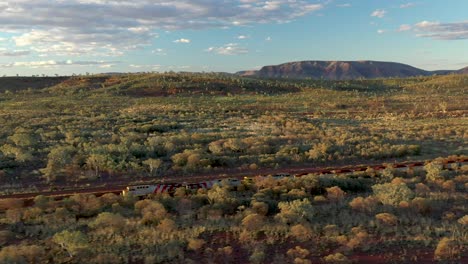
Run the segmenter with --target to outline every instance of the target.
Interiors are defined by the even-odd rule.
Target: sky
[[[262,66],[302,60],[367,60],[400,62],[427,70],[458,69],[468,66],[468,0],[277,0],[266,1],[254,0],[27,0],[0,0],[0,76],[63,75],[110,72],[176,71],[233,72],[244,70],[258,69]]]

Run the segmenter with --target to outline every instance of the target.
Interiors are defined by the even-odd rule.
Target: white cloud
[[[250,38],[248,36],[244,35],[240,35],[236,38],[239,39],[245,39]]]
[[[383,18],[387,12],[385,10],[381,9],[378,9],[374,11],[371,14],[372,18],[373,17]]]
[[[273,23],[284,23],[306,15],[323,8],[325,4],[312,4],[307,0],[272,0],[268,1],[252,0],[180,0],[176,1],[160,0],[10,0],[2,0],[0,4],[0,33],[7,32],[14,35],[16,45],[29,48],[40,56],[76,56],[84,54],[93,56],[100,55],[119,56],[130,50],[141,48],[152,43],[153,39],[158,36],[155,32],[193,29],[216,28],[256,24]]]
[[[420,29],[424,29],[428,28],[427,29],[431,28],[440,24],[439,22],[422,21],[416,24],[415,25],[416,28]]]
[[[164,49],[158,48],[154,50],[153,49],[152,53],[159,56],[163,56],[167,55],[167,54]]]
[[[411,25],[406,24],[402,24],[397,31],[401,32],[406,31],[412,30],[410,29],[412,28]]]
[[[24,67],[29,68],[53,68],[67,66],[97,66],[99,67],[107,65],[112,65],[117,62],[95,61],[76,61],[68,60],[62,61],[49,60],[45,61],[39,61],[19,62],[15,62],[7,64],[0,64],[0,68]]]
[[[403,9],[404,8],[408,8],[413,7],[417,4],[413,3],[409,2],[409,3],[399,5],[401,6],[399,7]]]
[[[269,36],[265,38],[265,41],[271,41],[273,39]]]
[[[382,34],[385,33],[385,30],[380,29],[378,30],[377,31],[378,34]]]
[[[182,38],[180,39],[175,40],[172,42],[177,43],[189,43],[192,41],[189,39]]]
[[[11,50],[1,49],[0,47],[0,57],[13,57],[29,55],[30,53],[30,51],[26,50]]]
[[[248,49],[244,47],[239,46],[237,43],[229,43],[219,47],[210,47],[204,51],[211,52],[222,55],[233,55],[244,54],[248,53]]]
[[[98,67],[103,68],[111,68],[116,65],[114,64],[103,64]]]
[[[348,3],[343,3],[345,4],[338,4],[335,6],[343,8],[351,7],[352,5]]]
[[[144,69],[159,70],[161,67],[161,65],[157,64],[130,64],[129,67],[137,69]]]
[[[445,23],[426,21],[422,21],[415,24],[413,28],[417,35],[415,36],[429,38],[441,40],[457,40],[468,39],[468,21],[459,22],[453,23]]]

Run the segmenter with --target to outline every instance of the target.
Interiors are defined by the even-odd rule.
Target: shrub
[[[375,216],[375,217],[378,221],[386,225],[394,226],[395,225],[398,223],[398,219],[395,215],[388,213],[380,213]]]
[[[387,204],[397,206],[403,201],[409,202],[414,196],[414,193],[408,187],[405,183],[401,183],[396,185],[389,183],[383,184],[377,184],[372,186],[373,192],[377,199],[384,204]]]
[[[348,247],[351,249],[354,249],[365,245],[368,241],[369,235],[366,231],[361,228],[357,227],[353,227],[355,228],[352,228],[352,232],[354,235],[354,237],[350,238],[346,245]]]
[[[269,208],[268,204],[264,203],[265,202],[252,201],[251,204],[252,210],[256,213],[260,215],[266,216],[268,213]]]
[[[107,212],[103,212],[98,215],[95,220],[90,223],[89,226],[94,228],[111,227],[116,229],[113,229],[117,231],[120,229],[125,225],[125,218],[120,215],[121,214],[116,214]]]
[[[86,236],[86,235],[79,231],[73,231],[71,232],[67,230],[57,233],[53,236],[53,241],[58,244],[67,251],[71,258],[72,257],[81,250],[87,248],[88,246],[88,240]]]
[[[328,199],[332,201],[339,201],[343,200],[344,197],[346,193],[339,187],[337,186],[332,186],[334,187],[326,188],[327,194]]]
[[[454,259],[458,257],[459,251],[455,240],[444,237],[439,242],[435,250],[434,254],[434,258],[437,260],[445,260]]]
[[[246,230],[251,231],[256,231],[260,229],[264,224],[264,216],[254,213],[255,214],[251,214],[244,217],[242,221],[242,225]]]
[[[307,199],[300,200],[296,200],[289,202],[281,202],[277,204],[281,212],[277,214],[275,218],[284,223],[298,223],[305,220],[307,221],[311,221],[313,217],[314,213],[314,209],[309,200]]]
[[[206,242],[202,239],[189,239],[188,242],[187,248],[190,250],[197,251],[201,249]]]
[[[353,262],[346,257],[346,256],[341,253],[334,253],[336,254],[331,254],[326,256],[323,258],[324,262],[329,263],[331,263],[336,264],[334,263],[341,264],[348,264]]]
[[[170,233],[176,230],[177,230],[177,226],[175,222],[171,219],[165,218],[166,219],[162,219],[157,227],[157,230],[159,230],[164,233]]]
[[[424,168],[426,171],[426,180],[429,182],[435,182],[438,180],[443,180],[444,177],[443,172],[443,165],[439,162],[435,161],[425,165]]]
[[[468,226],[468,215],[466,215],[464,216],[457,220],[459,221],[456,221],[462,225]]]
[[[417,185],[416,183],[415,189],[415,193],[418,195],[422,196],[426,195],[430,192],[430,188],[428,186],[423,183],[418,183]]]
[[[253,252],[249,258],[250,262],[253,263],[263,263],[265,258],[265,253],[263,249],[259,247],[256,247]]]
[[[389,182],[393,180],[394,176],[394,171],[393,167],[389,166],[388,165],[381,173],[381,177],[384,182]]]
[[[355,210],[363,212],[370,212],[374,211],[377,206],[378,202],[378,201],[375,197],[371,196],[369,196],[365,198],[361,197],[357,197],[352,200],[349,204],[350,207]]]
[[[431,205],[429,200],[425,198],[417,197],[411,201],[411,206],[416,209],[419,213],[425,214],[430,212],[431,210]]]
[[[14,245],[8,246],[3,248],[0,252],[0,263],[16,263],[20,264],[33,263],[41,263],[41,259],[43,259],[45,254],[44,248],[34,245],[27,246],[25,245]]]
[[[299,258],[303,259],[307,257],[310,254],[309,250],[303,248],[299,246],[294,247],[296,248],[292,248],[287,251],[287,255],[293,259]]]
[[[326,237],[334,237],[339,235],[340,233],[338,227],[335,225],[327,225],[323,228],[323,232]]]
[[[312,238],[312,230],[308,227],[307,227],[302,224],[298,224],[291,227],[291,235],[297,239],[299,241],[303,242],[308,240]]]
[[[146,200],[141,200],[135,203],[135,209],[136,211],[141,213],[142,217],[142,220],[141,220],[143,224],[150,223],[156,223],[163,219],[167,216],[167,212],[164,206],[160,203],[156,201],[145,199]]]
[[[454,192],[456,187],[455,184],[456,183],[452,180],[447,180],[442,183],[442,188],[447,191],[450,192]]]

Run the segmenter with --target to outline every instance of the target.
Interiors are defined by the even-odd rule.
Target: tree
[[[80,231],[73,231],[71,232],[67,230],[57,233],[53,236],[53,241],[61,246],[62,248],[66,250],[70,257],[72,257],[77,254],[80,250],[86,249],[88,246],[88,239],[85,234],[84,234]]]
[[[51,149],[48,155],[48,160],[46,168],[40,170],[44,175],[48,182],[54,181],[60,175],[64,174],[64,167],[72,162],[72,158],[76,150],[73,146],[58,146]]]
[[[163,160],[150,158],[144,161],[143,160],[143,164],[147,166],[148,170],[150,176],[155,176],[157,173],[157,171],[163,163],[162,161]]]
[[[96,178],[98,175],[99,177],[99,172],[104,169],[107,165],[109,159],[108,155],[100,154],[91,154],[86,160],[86,164],[87,164],[89,168],[94,170]]]

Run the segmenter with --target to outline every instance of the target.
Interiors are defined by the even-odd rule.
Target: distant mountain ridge
[[[277,65],[264,66],[259,70],[254,70],[237,72],[236,74],[242,76],[247,76],[269,78],[281,78],[304,79],[306,78],[332,80],[347,80],[363,78],[366,79],[395,77],[404,77],[438,75],[444,75],[452,73],[468,73],[468,67],[458,70],[449,70],[427,71],[405,64],[393,62],[369,61],[299,61],[297,62],[290,62]]]

